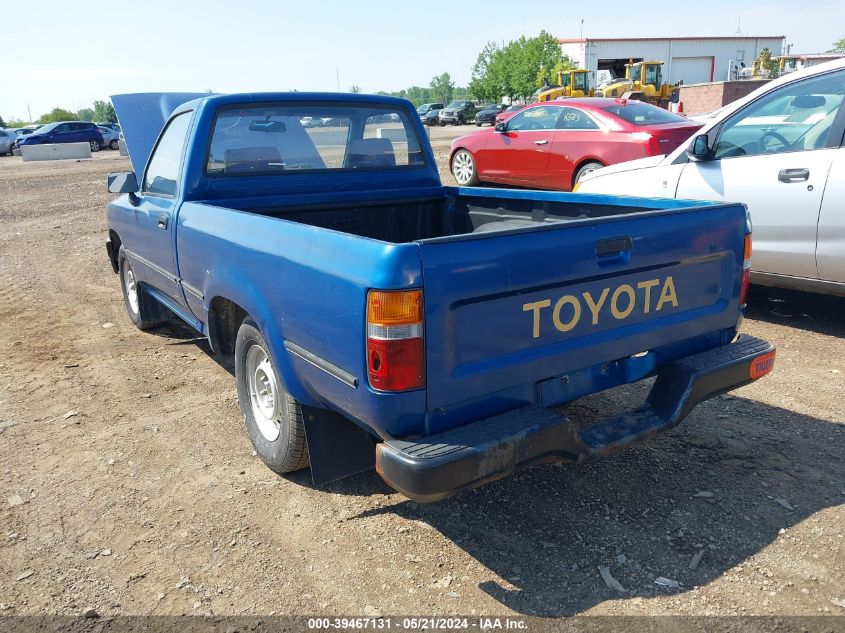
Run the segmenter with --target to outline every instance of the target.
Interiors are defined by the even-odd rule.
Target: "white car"
[[[845,60],[839,60],[792,73],[768,83],[744,98],[724,108],[689,141],[667,156],[652,157],[602,168],[584,177],[577,187],[577,192],[744,202],[750,211],[753,229],[752,279],[755,283],[845,296],[845,109]]]

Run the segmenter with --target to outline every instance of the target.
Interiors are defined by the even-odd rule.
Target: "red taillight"
[[[422,294],[421,290],[392,292],[371,290],[367,298],[367,359],[369,383],[375,389],[383,391],[403,391],[425,387]]]
[[[746,234],[745,237],[743,267],[741,282],[739,302],[740,307],[746,306],[750,283],[752,243],[751,234]]]

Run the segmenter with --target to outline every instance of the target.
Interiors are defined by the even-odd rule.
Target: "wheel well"
[[[241,324],[249,314],[237,304],[223,297],[215,297],[211,303],[208,315],[208,336],[211,347],[216,354],[229,355],[234,353],[237,334]]]
[[[588,158],[583,160],[578,164],[577,164],[572,173],[572,178],[571,187],[574,187],[578,173],[582,167],[590,163],[597,163],[603,166],[608,166],[603,161],[593,158]]]
[[[120,248],[122,243],[118,234],[113,230],[109,230],[109,239],[112,245],[112,248],[110,253],[111,257],[110,260],[115,273],[119,273],[119,264],[118,260]]]

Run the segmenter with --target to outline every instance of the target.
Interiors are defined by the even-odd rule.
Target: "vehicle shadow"
[[[751,319],[798,328],[831,336],[845,337],[845,297],[840,297],[761,286],[751,286],[746,316]]]
[[[148,332],[169,340],[165,344],[172,346],[193,345],[201,352],[208,356],[216,363],[234,377],[235,370],[232,356],[222,356],[214,353],[211,348],[208,339],[189,326],[180,319],[175,316]]]
[[[725,396],[700,405],[683,424],[669,432],[603,460],[577,465],[543,465],[436,504],[422,505],[407,501],[362,513],[359,517],[388,513],[427,523],[466,551],[494,576],[477,587],[510,609],[526,615],[563,616],[578,614],[606,600],[682,592],[711,581],[780,538],[779,534],[821,510],[845,503],[845,463],[841,458],[845,440],[844,426],[749,400]],[[591,395],[570,408],[571,415],[604,413],[608,399]],[[609,588],[598,569],[605,566],[624,591]],[[677,588],[662,588],[653,582],[660,576],[681,583]],[[630,396],[629,392],[616,401],[617,406]]]

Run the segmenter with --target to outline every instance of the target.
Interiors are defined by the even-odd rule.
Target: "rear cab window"
[[[218,112],[213,127],[205,171],[210,176],[277,175],[306,171],[389,169],[424,165],[426,160],[416,132],[404,110],[387,106],[354,105],[286,104],[226,108]]]

